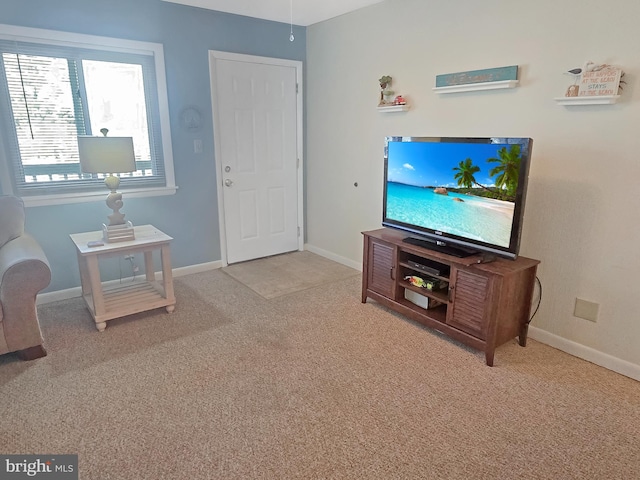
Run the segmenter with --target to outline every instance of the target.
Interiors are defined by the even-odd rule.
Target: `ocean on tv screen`
[[[446,191],[446,193],[436,193],[434,186],[422,187],[387,181],[387,196],[386,215],[388,219],[478,241],[507,248],[509,248],[515,203],[467,194],[463,194]]]

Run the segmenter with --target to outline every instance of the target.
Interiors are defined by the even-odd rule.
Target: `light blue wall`
[[[210,84],[209,77],[208,50],[215,50],[304,61],[306,53],[306,28],[294,26],[295,42],[289,42],[289,25],[168,3],[158,0],[11,0],[0,7],[0,23],[162,43],[164,47],[176,182],[179,188],[177,195],[145,198],[125,198],[124,214],[136,224],[152,224],[172,236],[172,264],[174,268],[220,260],[220,252]],[[79,278],[74,250],[68,234],[78,232],[97,230],[109,211],[102,201],[88,203],[28,208],[26,229],[41,243],[51,264],[53,276],[49,291],[79,286]],[[197,105],[203,114],[203,127],[197,134],[187,133],[179,128],[179,112],[187,105]],[[203,141],[203,154],[193,154],[193,141],[197,138]],[[119,275],[119,265],[107,265],[106,278]]]

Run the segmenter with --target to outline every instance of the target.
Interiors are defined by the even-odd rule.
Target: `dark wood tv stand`
[[[433,328],[471,347],[485,352],[486,365],[493,366],[495,348],[518,336],[520,346],[526,346],[529,317],[535,282],[538,260],[522,257],[512,260],[499,258],[489,263],[479,263],[481,256],[459,258],[402,242],[408,234],[392,229],[383,228],[375,231],[363,232],[364,240],[362,288],[362,303],[370,298],[428,327]],[[443,289],[435,290],[414,286],[404,278],[408,276],[430,277],[442,283]]]

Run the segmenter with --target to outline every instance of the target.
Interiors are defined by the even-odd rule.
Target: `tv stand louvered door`
[[[459,258],[402,242],[407,233],[384,228],[363,233],[364,238],[362,294],[362,302],[372,299],[428,327],[433,328],[471,347],[485,352],[486,365],[493,366],[495,348],[518,336],[520,346],[525,346],[538,261],[520,256],[516,260],[498,259],[490,263],[479,263],[480,256]],[[418,277],[426,282],[428,288],[411,284],[411,277]]]

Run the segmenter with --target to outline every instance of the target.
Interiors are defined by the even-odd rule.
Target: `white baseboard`
[[[640,381],[640,366],[577,343],[535,327],[529,326],[529,337],[535,340],[565,352],[633,379]]]
[[[359,262],[355,262],[351,260],[333,253],[314,246],[310,244],[305,244],[304,249],[311,252],[334,261],[336,262],[355,269],[362,272],[362,264]]]
[[[191,274],[200,273],[221,268],[223,265],[221,260],[199,264],[176,268],[172,269],[173,276],[178,277],[187,275]],[[160,277],[162,272],[159,272]]]
[[[57,301],[64,300],[76,297],[80,297],[82,294],[81,286],[66,289],[38,294],[37,299],[37,304],[40,305]],[[222,261],[213,261],[215,262],[210,262],[172,269],[173,278],[191,274],[199,273],[220,268],[222,267]],[[104,282],[106,286],[129,280],[132,278],[128,277],[121,280],[115,280]],[[156,277],[161,280],[162,277],[162,272],[156,272]]]

